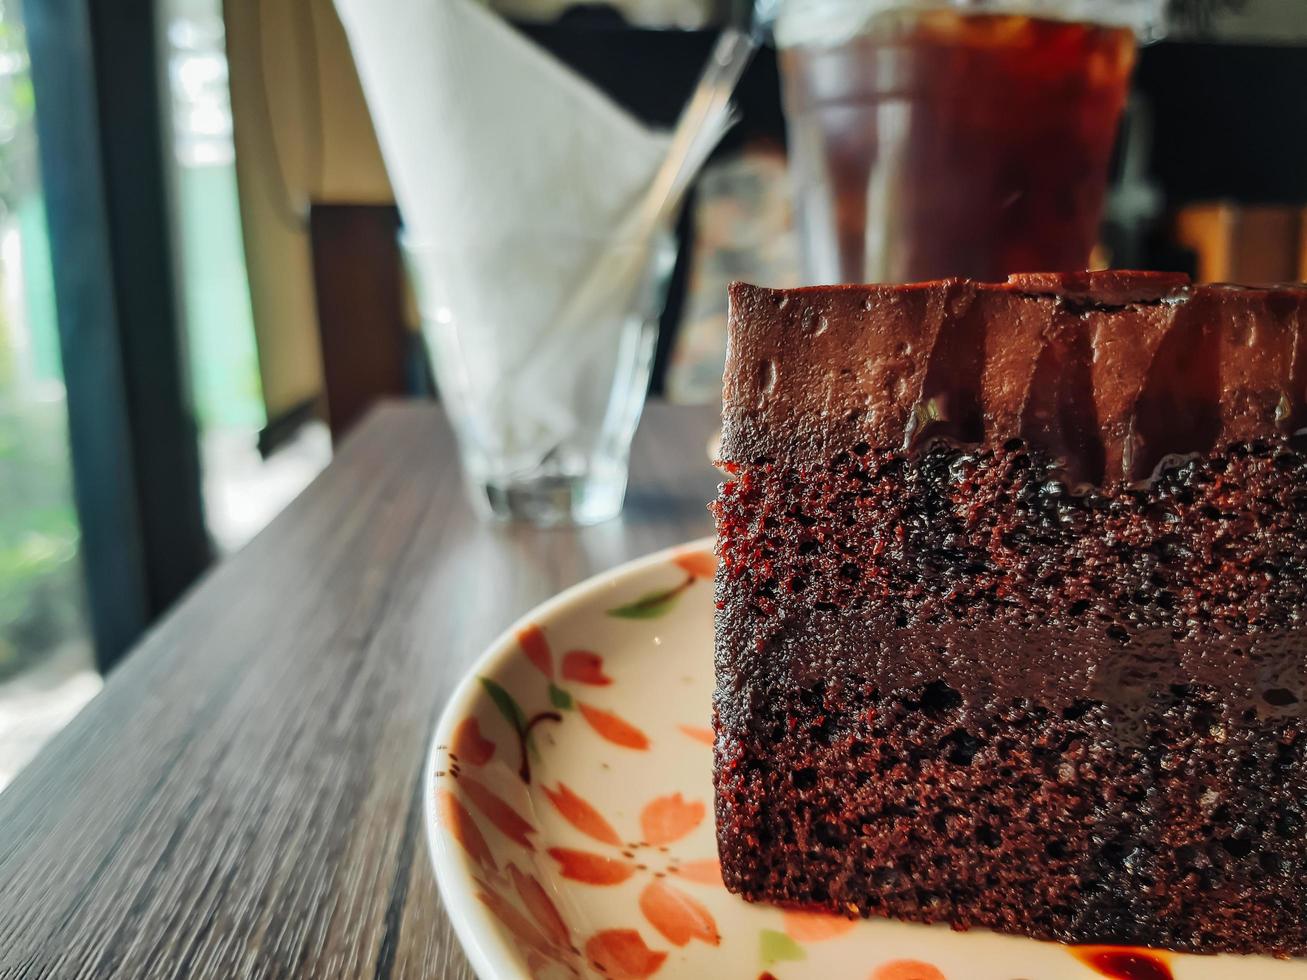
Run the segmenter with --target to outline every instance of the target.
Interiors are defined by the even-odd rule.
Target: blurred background
[[[330,460],[333,446],[379,398],[434,395],[396,237],[400,217],[344,30],[331,0],[120,0],[0,0],[0,787],[98,690],[101,677],[210,565],[240,547],[291,502]],[[1280,281],[1307,279],[1307,18],[1301,0],[1247,0],[1241,3],[1181,4],[1162,40],[1141,50],[1112,162],[1094,264],[1185,271],[1199,280]],[[787,286],[800,281],[776,52],[763,48],[735,92],[740,117],[699,175],[675,221],[677,250],[657,339],[650,393],[678,402],[717,401],[725,349],[725,285],[734,278]],[[503,0],[489,5],[518,31],[652,127],[671,127],[693,87],[729,5],[711,0],[634,0],[598,6],[554,0]]]

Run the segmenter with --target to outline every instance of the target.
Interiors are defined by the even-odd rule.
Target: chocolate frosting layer
[[[874,448],[912,449],[942,438],[964,444],[997,445],[1015,437],[1059,460],[1070,482],[1103,485],[1147,479],[1168,456],[1207,452],[1225,445],[1298,430],[1307,423],[1307,287],[1192,286],[1184,275],[1136,272],[1012,275],[1005,284],[952,280],[906,285],[830,286],[775,290],[735,282],[730,289],[729,346],[724,377],[723,461],[815,462],[862,442]]]

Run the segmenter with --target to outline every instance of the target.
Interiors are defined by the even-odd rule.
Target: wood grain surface
[[[576,532],[481,525],[464,499],[451,433],[437,408],[393,403],[374,412],[342,448],[328,470],[258,538],[202,580],[109,678],[104,690],[0,796],[0,977],[339,977],[470,978],[437,894],[422,832],[421,769],[431,730],[453,685],[484,646],[527,609],[574,582],[643,553],[711,532],[706,506],[718,483],[704,449],[716,421],[714,411],[650,405],[636,440],[627,510],[619,520]]]

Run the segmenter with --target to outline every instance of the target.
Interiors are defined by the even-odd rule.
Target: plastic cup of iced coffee
[[[1011,272],[1076,270],[1088,267],[1098,230],[1108,170],[1139,43],[1156,35],[1161,18],[1160,0],[997,0],[949,4],[883,0],[779,0],[772,24],[780,58],[803,276],[810,282],[902,282],[958,276],[999,281]]]

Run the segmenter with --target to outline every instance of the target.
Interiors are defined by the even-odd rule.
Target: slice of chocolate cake
[[[796,907],[976,926],[1058,941],[1151,945],[1178,950],[1307,954],[1307,439],[1297,433],[1307,422],[1307,289],[1192,286],[1182,277],[1133,273],[1016,276],[1003,285],[963,282],[776,290],[733,285],[721,459],[728,476],[715,506],[721,562],[717,585],[716,802],[722,873],[729,888],[747,898]]]

